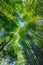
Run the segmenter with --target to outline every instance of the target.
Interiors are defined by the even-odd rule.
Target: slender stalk
[[[5,46],[11,41],[11,37],[7,42],[2,42],[2,44],[0,46],[1,46],[0,51],[2,51]]]

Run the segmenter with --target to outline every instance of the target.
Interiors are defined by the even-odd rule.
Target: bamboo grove
[[[43,65],[43,0],[0,0],[0,65]]]

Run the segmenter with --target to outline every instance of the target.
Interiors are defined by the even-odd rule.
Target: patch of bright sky
[[[16,63],[16,61],[12,62],[14,63],[10,63],[10,65],[15,65]]]
[[[21,28],[24,24],[25,23],[20,21],[19,24],[19,25]]]
[[[39,20],[38,24],[43,24],[43,18],[40,20]]]
[[[3,32],[0,32],[0,36],[3,35]]]
[[[22,46],[23,45],[19,44],[19,47],[22,48]]]
[[[21,0],[24,2],[26,2],[26,0]]]

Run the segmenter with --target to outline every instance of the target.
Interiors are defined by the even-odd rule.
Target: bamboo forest
[[[0,0],[0,65],[43,65],[43,0]]]

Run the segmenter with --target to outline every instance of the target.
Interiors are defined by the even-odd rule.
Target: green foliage
[[[12,64],[17,65],[43,65],[43,0],[0,0],[0,65],[8,65]]]

